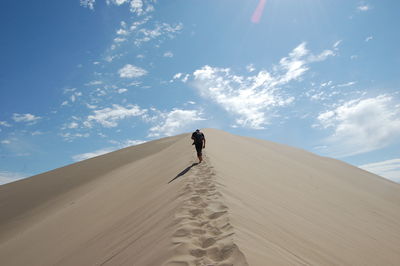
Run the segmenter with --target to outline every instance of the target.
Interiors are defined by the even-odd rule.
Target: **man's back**
[[[193,131],[192,138],[194,141],[194,143],[198,144],[202,144],[202,143],[204,139],[204,135],[203,133],[199,131],[195,131],[194,133]]]

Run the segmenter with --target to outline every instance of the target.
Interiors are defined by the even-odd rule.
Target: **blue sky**
[[[188,1],[103,0],[69,1],[44,0],[40,1],[4,1],[0,3],[1,54],[0,79],[0,184],[43,172],[124,147],[205,127],[219,128],[236,134],[250,136],[295,146],[325,156],[333,157],[400,182],[400,70],[398,1],[308,0],[224,0]]]

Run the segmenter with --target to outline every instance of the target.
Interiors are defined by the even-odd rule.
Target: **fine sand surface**
[[[318,156],[302,150],[275,143],[234,135],[214,129],[206,129],[207,146],[204,152],[205,161],[198,165],[189,133],[162,139],[127,148],[12,183],[0,186],[0,265],[149,265],[153,266],[225,265],[400,265],[400,185],[337,160]]]

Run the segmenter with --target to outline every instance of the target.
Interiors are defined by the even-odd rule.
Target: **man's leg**
[[[196,145],[197,156],[199,160],[199,163],[203,162],[202,161],[202,146],[197,144]]]

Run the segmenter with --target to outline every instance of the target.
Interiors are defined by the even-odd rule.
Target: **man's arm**
[[[206,140],[207,139],[203,138],[203,148],[205,148]]]

